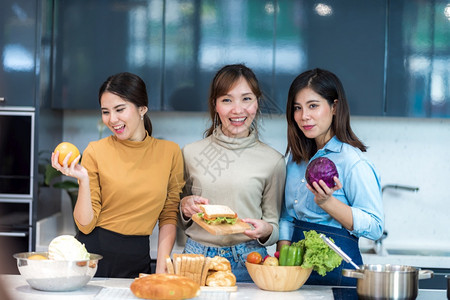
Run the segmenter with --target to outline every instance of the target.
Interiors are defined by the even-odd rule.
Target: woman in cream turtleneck
[[[206,130],[204,139],[185,146],[182,151],[185,163],[186,195],[180,202],[180,218],[188,238],[183,252],[202,254],[208,257],[221,256],[229,260],[237,281],[252,281],[245,267],[246,256],[251,252],[258,251],[264,258],[267,254],[266,247],[275,244],[278,240],[278,226],[285,179],[285,160],[281,154],[258,139],[256,120],[260,113],[259,108],[262,94],[255,75],[251,69],[241,64],[226,66],[219,70],[211,83],[209,99],[209,109],[212,125]],[[224,235],[212,235],[190,219],[193,214],[200,212],[199,204],[222,204],[231,207],[243,221],[252,225],[252,229],[240,234]]]

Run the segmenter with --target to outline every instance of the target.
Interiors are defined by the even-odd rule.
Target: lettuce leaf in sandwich
[[[216,218],[211,220],[207,219],[204,218],[204,214],[205,213],[201,212],[197,215],[201,218],[209,225],[228,224],[235,224],[237,220],[237,218],[223,217],[216,217]]]

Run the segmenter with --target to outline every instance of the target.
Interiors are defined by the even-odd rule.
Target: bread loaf
[[[135,279],[130,286],[131,291],[136,297],[144,299],[153,299],[157,300],[164,299],[172,300],[179,299],[185,299],[197,297],[200,293],[200,288],[199,284],[186,277],[173,274],[152,274]]]
[[[167,269],[168,273],[186,277],[192,280],[201,286],[219,286],[223,287],[228,286],[235,286],[236,282],[236,278],[231,269],[231,265],[228,259],[223,257],[218,256],[212,257],[214,258],[206,257],[201,254],[175,254],[173,256],[173,263],[170,257],[166,257]]]

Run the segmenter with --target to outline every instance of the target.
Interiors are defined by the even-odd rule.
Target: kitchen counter
[[[0,275],[0,279],[12,298],[12,300],[49,300],[54,299],[63,300],[78,299],[76,300],[92,299],[112,299],[135,300],[139,299],[132,294],[129,287],[133,279],[113,279],[95,278],[89,282],[86,286],[79,290],[70,292],[45,292],[32,289],[20,275]],[[222,292],[202,291],[199,297],[194,299],[212,299],[219,300],[224,299],[231,300],[254,299],[274,299],[274,298],[287,300],[292,299],[298,300],[305,299],[311,300],[318,299],[342,299],[349,300],[353,298],[342,292],[340,296],[333,297],[333,287],[327,286],[303,286],[298,290],[290,292],[276,292],[264,291],[260,289],[253,283],[238,283],[238,288],[236,292]],[[446,290],[419,290],[418,300],[435,300],[446,299]],[[355,295],[354,289],[338,289],[341,290],[346,290]]]

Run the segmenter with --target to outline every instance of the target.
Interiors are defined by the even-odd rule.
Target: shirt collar
[[[343,144],[336,136],[333,136],[324,147],[325,151],[330,152],[341,152],[341,151]]]
[[[312,160],[320,156],[326,155],[328,153],[332,152],[337,153],[341,152],[343,146],[343,142],[342,142],[335,136],[333,136],[325,145],[323,148],[318,150],[317,153],[310,159]]]

